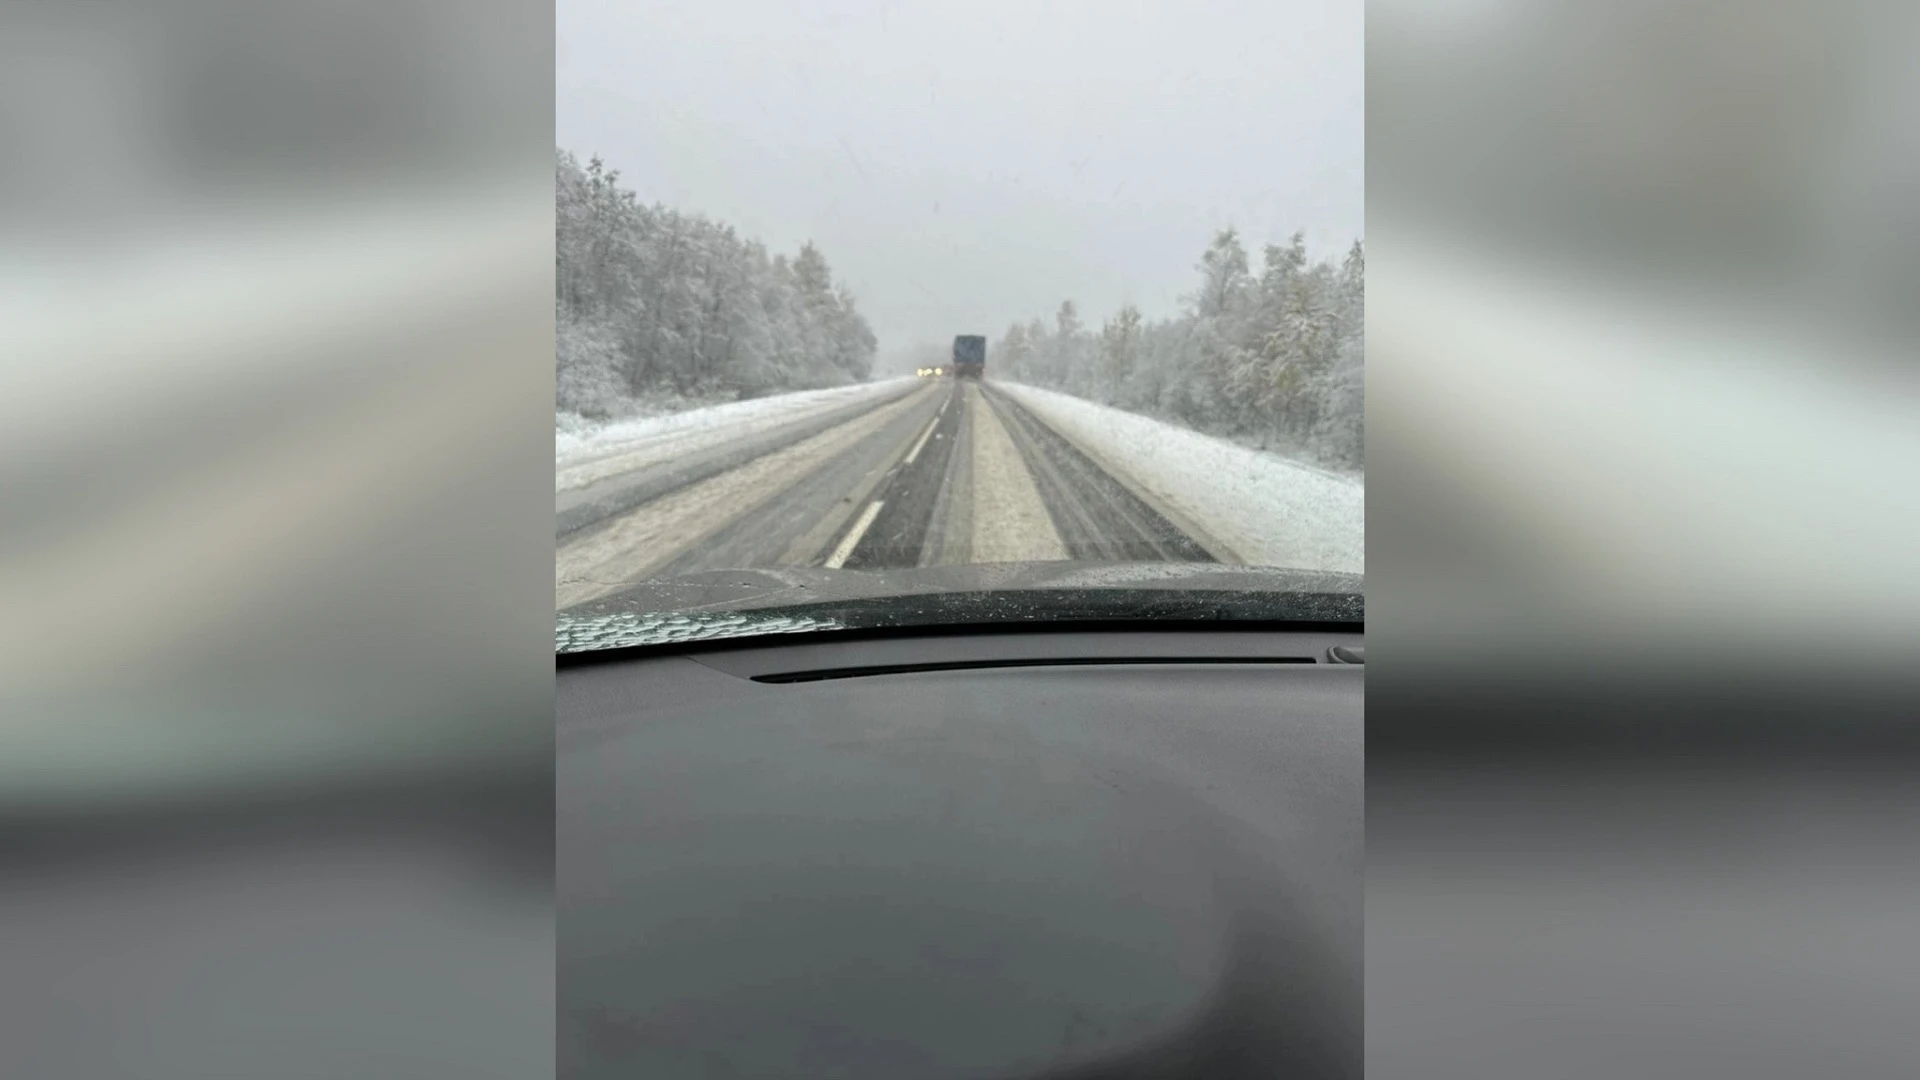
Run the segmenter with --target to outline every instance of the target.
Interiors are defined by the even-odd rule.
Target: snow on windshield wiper
[[[563,611],[556,618],[556,652],[567,653],[712,640],[737,637],[844,629],[843,625],[831,619],[800,616],[717,613],[697,614],[612,611],[574,615]]]
[[[641,582],[560,613],[556,641],[561,652],[699,641],[767,633],[950,626],[1040,626],[1055,623],[1364,623],[1363,580],[1357,575],[1198,564],[1107,565],[1064,563],[943,567],[868,572],[806,568],[713,572],[682,579]]]

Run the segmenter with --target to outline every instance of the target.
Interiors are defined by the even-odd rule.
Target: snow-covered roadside
[[[997,381],[993,384],[1100,459],[1100,464],[1187,517],[1249,563],[1301,569],[1364,573],[1364,478],[1345,477],[1153,419],[1048,390]]]
[[[581,434],[556,430],[556,490],[567,490],[671,456],[702,451],[736,438],[743,426],[754,427],[789,421],[895,391],[911,379],[889,379],[876,382],[770,396],[662,415],[621,421]]]

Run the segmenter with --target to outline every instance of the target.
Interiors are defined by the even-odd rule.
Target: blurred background
[[[1920,869],[1916,645],[1920,645],[1920,416],[1915,364],[1920,272],[1920,10],[1907,3],[1713,0],[1373,0],[1368,4],[1369,426],[1369,1074],[1383,1077],[1916,1075],[1920,1059],[1907,1027],[1920,1008]]]
[[[0,542],[0,931],[8,994],[0,1019],[0,1071],[9,1076],[537,1076],[552,1069],[551,780],[552,6],[513,2],[161,3],[14,3],[0,13]]]
[[[8,991],[0,1053],[7,1076],[541,1075],[552,1066],[550,537],[552,6],[491,1],[159,3],[15,3],[0,16],[0,591],[0,921]],[[1369,716],[1369,1065],[1379,1077],[1916,1075],[1909,1022],[1920,1006],[1915,709],[1920,438],[1913,359],[1920,283],[1920,14],[1903,3],[1718,0],[1377,0],[1369,5],[1370,577],[1374,659]]]

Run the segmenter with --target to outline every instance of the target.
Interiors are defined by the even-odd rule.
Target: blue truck
[[[983,376],[986,356],[986,337],[978,335],[961,335],[954,338],[952,365],[952,372],[955,378],[979,379]]]

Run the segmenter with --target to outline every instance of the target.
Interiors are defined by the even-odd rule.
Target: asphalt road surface
[[[1050,560],[1137,561],[1213,561],[1217,547],[1175,525],[1166,512],[1100,464],[1094,456],[984,381],[935,379],[852,404],[709,437],[685,452],[635,457],[632,467],[560,493],[557,498],[556,602],[562,609],[649,579],[668,579],[700,571],[795,565],[857,569]]]

